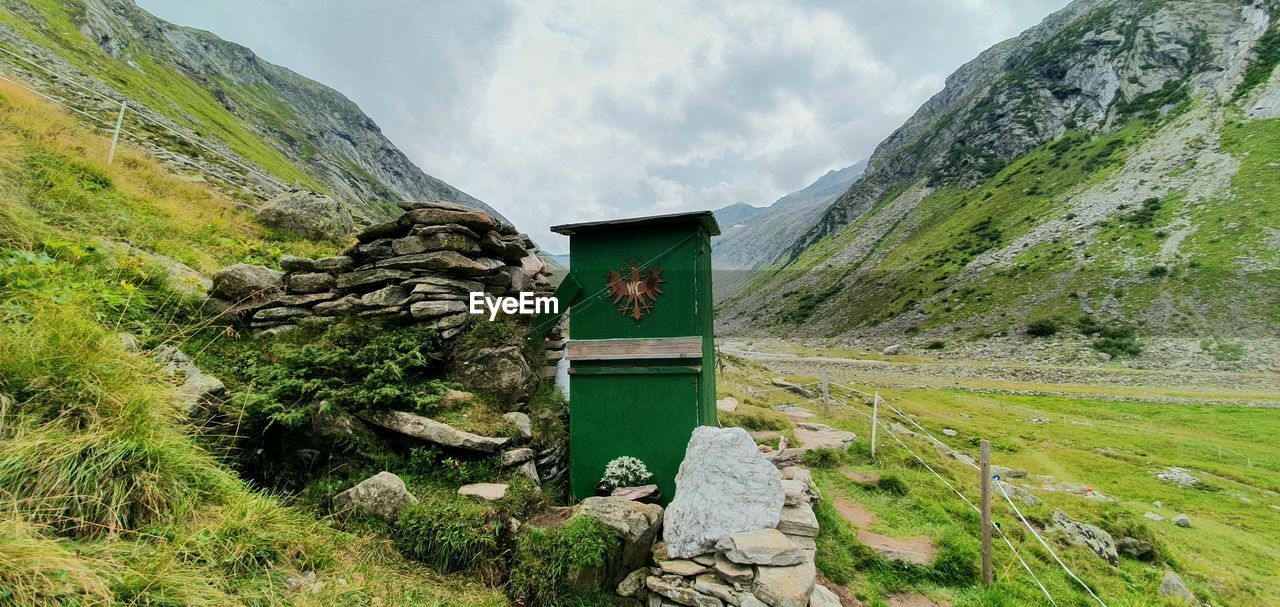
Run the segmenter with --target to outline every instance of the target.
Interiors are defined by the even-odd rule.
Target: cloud
[[[373,4],[336,0],[290,0],[267,3],[250,0],[140,0],[141,6],[168,20],[205,29],[254,49],[259,55],[336,88],[360,105],[422,169],[488,202],[553,251],[566,244],[547,230],[551,224],[717,207],[740,201],[765,205],[827,172],[863,158],[942,84],[947,74],[982,50],[1027,28],[1064,4],[1066,0],[820,0],[796,2],[674,0],[660,4],[622,1],[573,3],[538,0],[509,4],[384,0]]]

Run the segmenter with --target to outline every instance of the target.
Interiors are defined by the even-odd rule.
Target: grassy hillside
[[[7,11],[0,11],[0,22],[13,28],[29,40],[55,52],[76,67],[109,83],[117,89],[125,91],[148,107],[203,136],[215,138],[227,144],[235,152],[288,184],[298,180],[314,188],[319,187],[310,176],[293,165],[283,154],[265,143],[219,102],[210,91],[172,67],[155,63],[143,55],[131,57],[137,68],[111,57],[81,34],[73,18],[75,10],[83,10],[82,6],[65,3],[60,0],[29,0],[29,4],[44,21],[38,26]],[[287,124],[288,108],[280,108],[282,124]],[[201,151],[193,149],[186,151],[199,155]]]
[[[744,293],[779,292],[783,315],[764,305],[750,323],[777,332],[835,336],[881,327],[909,334],[967,337],[1023,332],[1034,322],[1045,332],[1097,333],[1109,327],[1122,332],[1134,325],[1147,334],[1235,337],[1269,335],[1280,320],[1280,248],[1274,243],[1280,224],[1280,201],[1274,180],[1265,176],[1280,158],[1280,120],[1245,120],[1233,109],[1218,131],[1177,141],[1188,153],[1182,164],[1163,172],[1145,166],[1160,137],[1186,125],[1198,125],[1207,109],[1184,102],[1185,112],[1159,121],[1141,120],[1113,133],[1096,136],[1072,131],[1018,159],[972,189],[950,186],[931,191],[903,214],[899,200],[920,191],[919,186],[891,195],[848,227],[813,246],[792,263],[765,276]],[[1239,163],[1225,188],[1197,199],[1207,181],[1221,176],[1193,174],[1199,160],[1209,155]],[[1167,194],[1118,200],[1110,192],[1142,179],[1173,184]],[[1114,207],[1097,218],[1085,216],[1104,195]],[[1127,161],[1144,148],[1149,154],[1130,166]]]
[[[0,86],[0,604],[110,605],[227,605],[504,604],[500,594],[471,580],[443,576],[402,558],[389,541],[346,532],[285,505],[278,498],[252,490],[194,438],[195,430],[172,402],[172,386],[157,363],[126,348],[117,334],[131,332],[146,346],[181,342],[200,328],[192,311],[198,303],[175,293],[163,270],[145,259],[118,255],[100,244],[100,236],[122,241],[206,271],[237,261],[272,263],[283,253],[311,255],[324,252],[312,244],[283,240],[258,228],[223,195],[172,176],[152,159],[126,146],[111,165],[104,164],[109,140],[79,127],[72,119],[13,85]],[[320,585],[309,585],[305,572],[314,572]]]

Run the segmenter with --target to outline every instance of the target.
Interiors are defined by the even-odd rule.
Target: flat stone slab
[[[477,497],[489,501],[497,501],[504,498],[508,489],[508,485],[504,483],[477,483],[462,486],[458,490],[458,495],[469,497]]]
[[[802,548],[777,529],[761,529],[759,530],[733,533],[717,542],[716,548],[724,557],[733,562],[744,565],[759,565],[782,566],[794,565],[804,561],[806,556]]]
[[[507,438],[486,437],[459,430],[447,424],[411,413],[400,411],[382,411],[366,416],[366,421],[387,429],[415,438],[448,446],[492,453],[496,451],[508,442]]]
[[[658,564],[662,571],[666,573],[687,577],[692,577],[707,571],[707,567],[691,560],[681,559],[672,559],[663,561]]]
[[[777,529],[785,534],[809,537],[817,537],[819,530],[819,524],[811,506],[807,504],[796,504],[798,505],[785,506],[782,510]]]

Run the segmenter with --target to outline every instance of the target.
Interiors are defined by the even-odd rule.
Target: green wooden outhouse
[[[554,226],[552,231],[570,236],[571,271],[557,292],[561,311],[569,310],[570,412],[570,482],[574,499],[592,496],[608,462],[620,456],[635,456],[646,463],[666,503],[674,496],[674,480],[693,429],[701,425],[716,425],[712,279],[710,238],[720,232],[711,211]]]

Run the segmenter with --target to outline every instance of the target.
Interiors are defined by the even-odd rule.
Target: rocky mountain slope
[[[760,270],[780,261],[796,240],[814,226],[824,209],[860,177],[867,164],[864,160],[843,169],[829,171],[809,186],[780,198],[768,207],[754,207],[741,202],[714,211],[722,233],[712,240],[715,294],[716,302],[726,300],[755,278]]]
[[[1022,332],[1033,323],[1041,335],[1071,330],[1124,342],[1134,333],[1194,336],[1273,336],[1280,317],[1280,220],[1274,167],[1280,165],[1280,74],[1280,32],[1276,2],[1078,0],[1016,38],[994,46],[949,76],[945,87],[877,148],[863,177],[830,205],[786,254],[786,265],[760,277],[720,309],[720,330],[807,336],[867,335],[980,336]]]
[[[494,213],[492,208],[416,167],[355,104],[333,89],[260,59],[251,50],[203,31],[170,24],[137,7],[131,0],[1,0],[0,5],[0,47],[15,54],[0,54],[7,68],[103,122],[113,122],[118,105],[107,100],[127,99],[131,108],[147,119],[128,117],[125,134],[176,166],[231,185],[237,190],[269,195],[297,182],[333,196],[373,219],[395,214],[394,202],[405,200],[443,200],[463,203]],[[177,132],[200,143],[193,145],[178,138]],[[249,165],[271,176],[254,175]]]
[[[722,231],[721,235],[713,240],[713,265],[720,270],[755,270],[777,261],[789,250],[796,238],[808,231],[825,206],[846,191],[861,175],[867,164],[863,161],[842,169],[829,171],[810,185],[782,197],[767,207],[754,207],[741,202],[716,210],[715,214]]]

